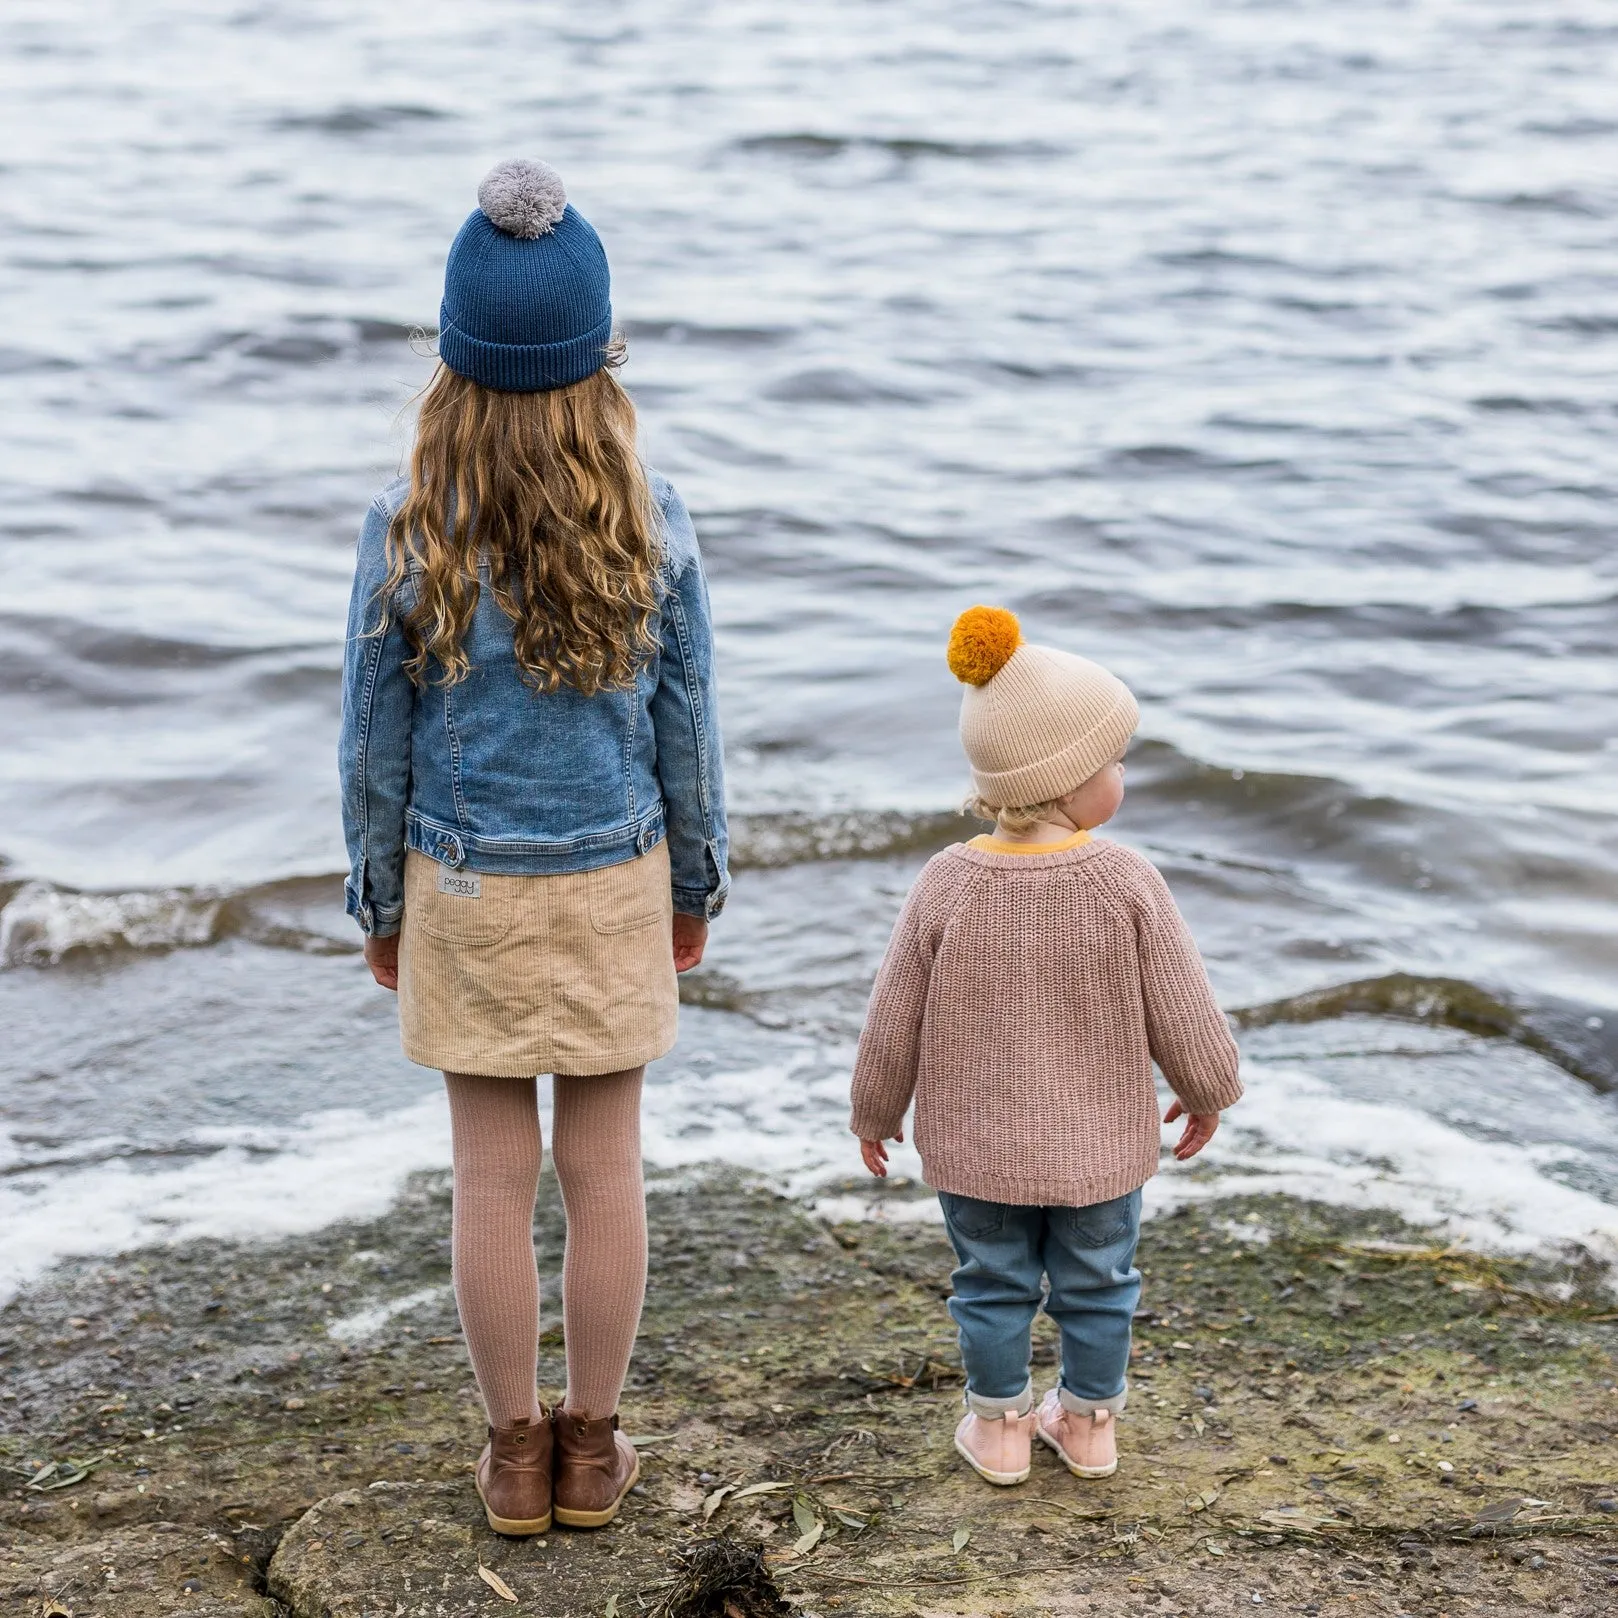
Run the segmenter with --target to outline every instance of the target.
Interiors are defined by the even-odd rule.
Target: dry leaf
[[[732,1484],[723,1486],[709,1494],[703,1501],[701,1512],[704,1522],[709,1521],[723,1503],[726,1497],[735,1491],[737,1485]]]
[[[497,1573],[480,1563],[477,1570],[480,1577],[499,1597],[514,1604],[518,1599],[515,1593]]]
[[[819,1541],[824,1531],[824,1524],[817,1519],[813,1524],[792,1547],[793,1554],[799,1556],[807,1554]]]
[[[819,1520],[807,1501],[800,1497],[795,1498],[792,1508],[793,1518],[800,1534],[808,1534]]]
[[[1217,1501],[1220,1497],[1221,1491],[1215,1488],[1189,1498],[1186,1503],[1188,1510],[1194,1513],[1205,1510]]]
[[[70,1609],[53,1600],[48,1602],[44,1607],[42,1618],[72,1618],[72,1614]]]
[[[964,1549],[970,1539],[970,1530],[964,1527],[956,1529],[952,1539],[953,1550],[958,1553]]]
[[[837,1508],[833,1513],[841,1523],[850,1528],[858,1530],[867,1527],[867,1520]]]
[[[1195,1432],[1199,1437],[1204,1434],[1206,1427],[1205,1422],[1201,1414],[1193,1415],[1191,1423]]]
[[[1258,1521],[1270,1527],[1310,1533],[1317,1532],[1319,1528],[1334,1523],[1333,1517],[1315,1514],[1293,1506],[1283,1506],[1264,1511],[1258,1516]]]
[[[748,1498],[767,1493],[785,1491],[793,1486],[787,1482],[767,1482],[748,1486],[737,1491],[733,1497],[733,1503]]]
[[[628,1436],[628,1442],[636,1448],[647,1447],[672,1440],[676,1435],[668,1433],[639,1436]]]
[[[609,1597],[605,1612],[605,1618],[618,1618],[618,1599],[616,1593]]]

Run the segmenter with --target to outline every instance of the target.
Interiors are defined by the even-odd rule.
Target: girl
[[[1105,1477],[1117,1469],[1113,1416],[1125,1406],[1142,1184],[1156,1172],[1160,1142],[1152,1064],[1160,1066],[1176,1096],[1164,1120],[1188,1119],[1174,1155],[1184,1161],[1202,1149],[1241,1092],[1236,1046],[1162,876],[1141,855],[1090,835],[1122,805],[1123,755],[1138,720],[1135,699],[1119,679],[1083,657],[1023,642],[1013,614],[981,606],[960,615],[950,641],[949,666],[966,685],[959,728],[976,787],[969,809],[997,823],[995,833],[946,850],[930,861],[908,896],[877,979],[853,1077],[853,1124],[867,1169],[881,1177],[913,1096],[916,1140],[958,1258],[951,1301],[968,1387],[955,1447],[981,1478],[1005,1486],[1025,1480],[1036,1433],[1078,1477]],[[1041,1303],[1061,1331],[1061,1379],[1035,1411],[1029,1328]]]
[[[456,1299],[490,1429],[475,1476],[491,1528],[517,1536],[610,1522],[639,1471],[616,1414],[643,1300],[647,1251],[638,1118],[644,1066],[675,1042],[678,972],[697,965],[727,889],[726,832],[707,594],[692,524],[676,491],[637,459],[634,407],[616,380],[608,268],[601,243],[547,165],[511,160],[490,171],[448,257],[440,324],[440,365],[423,396],[409,472],[373,501],[361,532],[347,643],[340,759],[349,868],[346,905],[366,935],[365,955],[378,984],[398,991],[403,1048],[412,1060],[445,1071],[454,1140],[453,1270]],[[562,1289],[568,1389],[554,1413],[536,1397],[538,1288],[531,1224],[542,1157],[534,1075],[554,1074],[554,1159],[568,1222]]]

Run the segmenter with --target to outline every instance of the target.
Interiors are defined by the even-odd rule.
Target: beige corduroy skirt
[[[597,870],[551,875],[504,875],[450,870],[417,851],[408,852],[405,873],[405,907],[399,956],[399,1005],[404,1052],[415,1063],[463,1074],[523,1077],[547,1073],[590,1075],[631,1069],[667,1053],[677,1036],[678,993],[672,953],[672,905],[668,849],[662,842],[644,855]]]

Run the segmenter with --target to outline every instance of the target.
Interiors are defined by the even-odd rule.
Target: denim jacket
[[[403,666],[411,651],[398,618],[414,601],[411,578],[401,586],[386,629],[377,635],[389,523],[409,491],[406,479],[395,480],[371,503],[361,531],[348,625],[339,756],[344,827],[350,863],[346,909],[367,934],[393,935],[402,925],[404,851],[414,848],[450,868],[517,874],[576,872],[626,861],[669,839],[674,909],[704,918],[718,914],[728,888],[726,823],[708,597],[694,530],[684,504],[669,482],[652,473],[650,486],[663,518],[663,580],[656,655],[643,667],[633,688],[584,696],[571,686],[540,694],[520,677],[510,621],[493,598],[486,575],[465,645],[472,671],[456,685],[413,684]]]

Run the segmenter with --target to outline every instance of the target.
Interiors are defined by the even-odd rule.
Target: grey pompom
[[[556,170],[541,161],[517,158],[499,162],[485,175],[478,188],[478,205],[491,222],[506,233],[524,239],[533,239],[550,232],[561,218],[568,201],[562,179]]]

